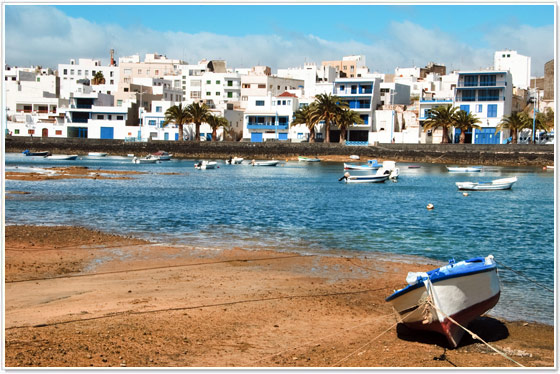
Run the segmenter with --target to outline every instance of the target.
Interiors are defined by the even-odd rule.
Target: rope
[[[508,270],[509,270],[520,276],[541,287],[550,292],[554,293],[554,290],[551,289],[543,285],[528,277],[523,274],[516,271],[508,267],[502,263],[494,259],[494,261]]]
[[[464,327],[436,306],[432,301],[428,300],[427,303],[428,303],[452,322],[463,329],[470,334],[473,339],[477,339],[479,340],[494,351],[509,360],[521,367],[526,367],[508,356],[504,353],[495,348],[478,336],[478,335]]]

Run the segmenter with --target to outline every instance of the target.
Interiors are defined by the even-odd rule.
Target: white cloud
[[[385,35],[369,35],[370,42],[347,41],[341,42],[325,40],[315,35],[279,30],[273,35],[248,35],[239,37],[203,32],[193,34],[172,31],[160,32],[137,26],[126,28],[116,25],[99,25],[80,18],[69,17],[55,8],[47,6],[6,6],[5,61],[10,65],[38,65],[56,67],[60,63],[66,63],[72,58],[100,58],[104,63],[108,63],[110,49],[115,49],[117,56],[126,56],[134,54],[161,53],[170,58],[179,58],[195,64],[200,59],[225,59],[229,67],[250,67],[258,64],[271,66],[273,70],[280,68],[300,66],[306,61],[319,63],[324,60],[335,60],[349,54],[364,54],[371,70],[389,73],[393,72],[395,67],[423,66],[431,61],[445,64],[449,69],[475,69],[493,65],[493,51],[505,48],[516,49],[519,53],[532,56],[533,72],[542,75],[544,63],[553,57],[553,26],[538,28],[526,26],[499,26],[488,32],[486,38],[487,48],[479,48],[462,43],[436,27],[428,29],[408,21],[390,23]]]

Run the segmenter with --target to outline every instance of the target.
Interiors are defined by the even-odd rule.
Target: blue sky
[[[113,47],[119,56],[156,52],[195,63],[200,59],[227,59],[229,67],[247,67],[264,63],[274,69],[301,65],[305,62],[340,59],[343,55],[364,54],[371,70],[389,73],[397,66],[423,66],[432,61],[445,64],[455,69],[472,69],[493,65],[493,51],[507,48],[532,57],[534,74],[541,75],[544,63],[554,57],[554,7],[552,3],[545,5],[381,5],[372,3],[365,5],[92,5],[31,6],[6,5],[5,19],[6,35],[6,63],[14,65],[37,64],[56,67],[57,63],[67,63],[70,58],[108,58],[108,50]]]

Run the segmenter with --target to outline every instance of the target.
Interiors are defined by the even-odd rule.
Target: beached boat
[[[344,163],[344,169],[347,170],[375,170],[379,169],[382,165],[377,162],[378,161],[374,159],[372,160],[368,160],[367,164],[363,164],[359,165],[356,164]]]
[[[482,167],[481,166],[477,166],[457,167],[450,167],[446,166],[447,170],[450,172],[461,172],[465,173],[476,172],[480,172],[482,171]]]
[[[358,175],[350,175],[347,171],[344,176],[339,179],[339,182],[343,180],[347,183],[378,183],[385,182],[389,178],[389,174],[380,174]]]
[[[322,161],[318,158],[311,158],[302,156],[298,156],[298,161],[303,162],[319,162]]]
[[[236,164],[240,164],[242,163],[244,159],[240,157],[230,157],[227,161],[226,159],[226,164],[230,164],[232,165]]]
[[[167,161],[171,160],[172,155],[165,151],[159,151],[157,152],[152,154],[152,156],[157,158],[161,161]]]
[[[78,155],[66,155],[60,154],[58,155],[50,155],[45,157],[46,159],[53,160],[76,160],[78,157]]]
[[[358,155],[350,155],[349,158],[355,160],[359,160],[360,158],[360,156]]]
[[[51,153],[48,151],[30,152],[32,151],[26,150],[22,152],[25,156],[38,156],[42,157],[49,156]]]
[[[497,190],[505,190],[510,189],[517,180],[516,176],[511,178],[507,178],[499,179],[487,182],[456,182],[456,186],[457,186],[459,190],[476,190],[480,191]]]
[[[107,153],[101,152],[89,152],[88,155],[90,157],[106,157],[107,155]]]
[[[275,166],[280,162],[276,160],[264,161],[256,161],[255,160],[251,161],[251,163],[252,166]]]
[[[546,169],[549,170],[554,170],[554,165],[546,165]]]
[[[138,164],[153,164],[158,162],[159,160],[159,159],[150,155],[147,156],[143,158],[133,157],[132,162]]]
[[[199,162],[194,165],[195,168],[200,170],[213,169],[217,168],[217,162],[213,161],[208,161],[204,160]]]
[[[500,284],[496,264],[492,255],[487,257],[478,257],[456,263],[452,260],[445,266],[423,273],[408,273],[406,279],[408,286],[395,292],[386,299],[394,308],[398,314],[402,323],[413,329],[435,331],[444,335],[452,347],[457,347],[465,331],[453,321],[465,327],[472,321],[496,305],[500,296]]]

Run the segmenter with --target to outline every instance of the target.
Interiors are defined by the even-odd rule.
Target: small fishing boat
[[[311,158],[302,156],[298,156],[298,161],[303,162],[319,162],[322,161],[318,158]]]
[[[372,159],[374,160],[368,160],[367,164],[363,164],[359,165],[356,164],[344,163],[344,169],[347,170],[376,170],[378,169],[383,165],[378,163],[376,159]]]
[[[418,165],[417,165],[409,165],[408,168],[411,169],[417,169],[422,167]]]
[[[546,165],[546,169],[549,170],[554,170],[554,165]]]
[[[511,189],[513,185],[517,180],[517,177],[513,177],[511,178],[507,178],[499,179],[487,182],[456,182],[456,186],[457,186],[459,190],[476,190],[480,191],[497,190],[504,190]]]
[[[358,155],[350,155],[349,158],[355,160],[359,160],[360,158],[360,156]]]
[[[275,166],[280,162],[276,160],[262,161],[256,161],[255,160],[251,161],[251,163],[252,166]]]
[[[464,173],[477,172],[481,172],[482,168],[481,166],[477,166],[457,167],[450,167],[446,166],[447,170],[450,172],[460,172]]]
[[[66,155],[60,154],[58,155],[50,155],[45,157],[46,159],[53,160],[76,160],[78,157],[78,155]]]
[[[389,174],[381,174],[359,175],[350,175],[347,171],[341,179],[340,177],[339,181],[343,180],[347,183],[378,183],[385,182],[389,178]]]
[[[236,164],[240,164],[242,163],[244,159],[240,157],[230,157],[227,161],[226,159],[226,164],[230,164],[232,165]]]
[[[153,164],[158,162],[159,160],[159,159],[150,155],[147,156],[143,158],[133,157],[132,162],[138,164]]]
[[[107,155],[107,153],[101,152],[89,152],[88,155],[90,157],[106,157]]]
[[[171,160],[172,155],[165,151],[159,151],[157,152],[152,154],[152,156],[157,158],[161,161],[167,161]]]
[[[213,161],[208,161],[204,160],[199,162],[194,165],[195,168],[200,170],[213,169],[217,168],[217,162]]]
[[[386,299],[397,312],[402,323],[413,329],[435,331],[444,335],[452,347],[457,347],[465,331],[453,321],[465,327],[473,320],[489,310],[497,304],[500,296],[500,282],[498,277],[496,263],[492,255],[485,257],[478,257],[456,263],[451,259],[448,265],[426,272],[410,272],[406,278],[408,285],[404,288],[396,291]]]
[[[38,156],[42,157],[49,156],[51,153],[48,151],[30,152],[32,151],[26,150],[22,152],[25,156]]]

